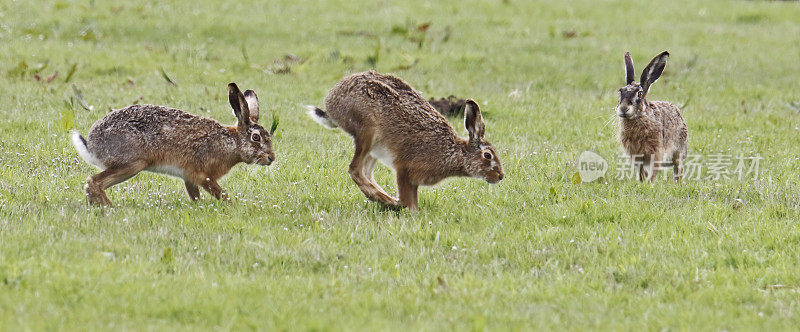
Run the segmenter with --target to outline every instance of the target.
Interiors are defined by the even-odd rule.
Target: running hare
[[[242,93],[234,82],[228,85],[229,101],[238,120],[236,126],[225,126],[212,119],[196,116],[183,111],[162,106],[144,105],[134,105],[111,112],[92,126],[87,141],[77,132],[73,132],[72,141],[82,158],[103,171],[89,177],[85,188],[90,203],[101,205],[113,205],[105,193],[105,189],[128,179],[143,170],[171,175],[182,178],[190,198],[195,201],[200,196],[198,185],[202,187],[216,198],[228,199],[227,195],[216,181],[223,176],[235,165],[241,162],[269,165],[276,159],[271,143],[270,133],[257,123],[259,118],[258,96],[251,90]]]
[[[619,90],[619,102],[615,111],[620,118],[620,138],[623,148],[638,168],[638,178],[641,182],[647,179],[652,182],[656,177],[659,166],[672,164],[674,180],[680,181],[684,171],[683,162],[686,157],[688,140],[688,130],[678,108],[671,103],[664,101],[649,101],[645,99],[650,87],[660,76],[665,68],[669,53],[665,51],[654,58],[643,71],[639,83],[634,82],[634,68],[630,53],[626,52],[624,58],[626,73],[626,85]],[[648,173],[647,165],[650,169]]]
[[[403,206],[413,210],[418,209],[417,189],[421,185],[433,185],[448,177],[455,176],[469,176],[483,179],[490,183],[496,183],[503,179],[503,168],[492,145],[484,139],[484,123],[477,103],[472,100],[467,101],[465,112],[465,124],[470,138],[461,138],[445,118],[441,115],[415,90],[402,80],[396,77],[369,71],[345,77],[329,93],[325,101],[326,111],[308,105],[309,113],[317,122],[331,128],[340,127],[355,139],[355,154],[349,167],[349,173],[360,189],[368,198],[393,208]],[[373,178],[373,169],[377,160],[396,171],[400,201],[386,193]]]

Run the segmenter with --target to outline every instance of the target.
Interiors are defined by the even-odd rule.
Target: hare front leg
[[[403,170],[398,170],[397,175],[398,190],[401,204],[406,207],[410,210],[418,210],[418,185],[413,183],[409,177],[407,171]]]
[[[641,182],[650,181],[648,182],[652,182],[656,179],[658,169],[656,165],[659,161],[655,154],[651,155],[647,155],[643,156],[641,164],[638,165],[639,169],[638,176],[638,180]]]
[[[202,187],[217,199],[220,200],[230,201],[229,197],[225,190],[221,188],[215,179],[207,178],[201,183]]]
[[[640,182],[644,182],[647,177],[648,177],[646,169],[646,164],[643,162],[642,164],[638,166],[638,179]]]
[[[199,189],[197,185],[187,180],[184,180],[185,186],[188,194],[190,198],[194,201],[198,200],[200,198],[200,194]]]
[[[654,182],[658,174],[659,169],[659,165],[661,161],[660,157],[660,154],[655,154],[651,156],[650,161],[650,172],[651,172],[649,180],[651,183]]]
[[[98,205],[114,206],[106,194],[105,189],[122,182],[130,178],[143,170],[146,166],[146,162],[135,162],[124,166],[118,167],[110,167],[103,171],[88,178],[85,188],[89,202]]]

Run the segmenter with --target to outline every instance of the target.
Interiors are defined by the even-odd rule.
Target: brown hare
[[[272,147],[270,133],[258,124],[259,108],[257,96],[251,89],[242,94],[236,84],[232,83],[228,87],[230,104],[238,121],[235,126],[225,126],[212,119],[196,116],[183,111],[162,106],[144,105],[134,105],[111,112],[92,126],[87,141],[77,132],[72,133],[72,140],[81,158],[103,171],[89,177],[85,188],[90,203],[101,205],[113,205],[105,193],[105,189],[128,179],[143,170],[171,175],[182,178],[190,198],[196,201],[200,196],[198,186],[202,187],[217,199],[228,199],[226,192],[216,182],[235,165],[241,162],[269,165],[275,160],[275,154]]]
[[[413,210],[418,209],[417,189],[421,185],[433,185],[448,177],[455,176],[469,176],[483,179],[490,183],[497,183],[504,178],[503,169],[493,146],[484,139],[485,127],[478,104],[471,100],[467,101],[465,111],[465,123],[470,138],[461,138],[445,118],[441,115],[414,89],[398,77],[370,71],[346,76],[329,93],[325,101],[325,111],[308,105],[309,113],[317,122],[331,128],[340,127],[355,139],[355,154],[349,166],[349,173],[360,189],[369,199],[393,208],[406,207]],[[373,168],[378,160],[396,172],[399,195],[399,201],[386,193],[373,178]]]
[[[624,58],[626,74],[626,85],[619,90],[619,102],[615,110],[620,119],[620,140],[625,151],[638,168],[638,180],[643,181],[654,181],[660,166],[673,165],[673,176],[676,181],[680,181],[684,171],[683,163],[687,155],[688,135],[688,130],[678,108],[671,103],[664,101],[647,101],[646,97],[650,87],[660,76],[665,68],[669,53],[665,51],[654,58],[643,71],[639,83],[634,82],[634,68],[630,53],[626,52]]]

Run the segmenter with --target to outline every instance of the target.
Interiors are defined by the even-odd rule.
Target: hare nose
[[[503,180],[504,176],[504,174],[500,173],[498,176],[499,181],[500,180]]]

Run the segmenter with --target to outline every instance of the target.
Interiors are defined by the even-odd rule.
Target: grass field
[[[0,2],[0,330],[262,329],[267,330],[504,330],[551,329],[788,330],[800,327],[800,211],[799,109],[800,9],[797,2],[745,1],[381,1],[269,2],[165,1],[16,1]],[[420,212],[390,212],[366,200],[346,172],[353,148],[350,136],[315,125],[304,113],[303,104],[321,105],[327,91],[344,75],[372,68],[397,74],[429,97],[453,95],[479,100],[487,123],[487,137],[498,150],[507,176],[498,186],[460,177],[420,191]],[[274,142],[278,162],[272,166],[239,165],[220,183],[233,197],[233,205],[207,198],[192,204],[178,179],[145,173],[108,190],[115,209],[88,206],[82,187],[95,169],[79,158],[69,140],[68,127],[86,134],[91,124],[111,110],[135,103],[165,104],[232,124],[235,120],[227,104],[226,83],[234,81],[259,93],[265,123],[273,111],[281,119]],[[629,49],[640,71],[656,53],[667,49],[672,55],[664,75],[652,88],[648,98],[680,104],[690,131],[690,154],[762,156],[758,178],[642,183],[610,176],[594,183],[575,183],[575,159],[584,150],[593,150],[613,164],[620,154],[613,108],[624,79],[622,54]],[[397,191],[391,171],[379,167],[376,177],[391,194]],[[451,119],[460,133],[466,134],[460,119]],[[81,107],[73,84],[91,110]]]

